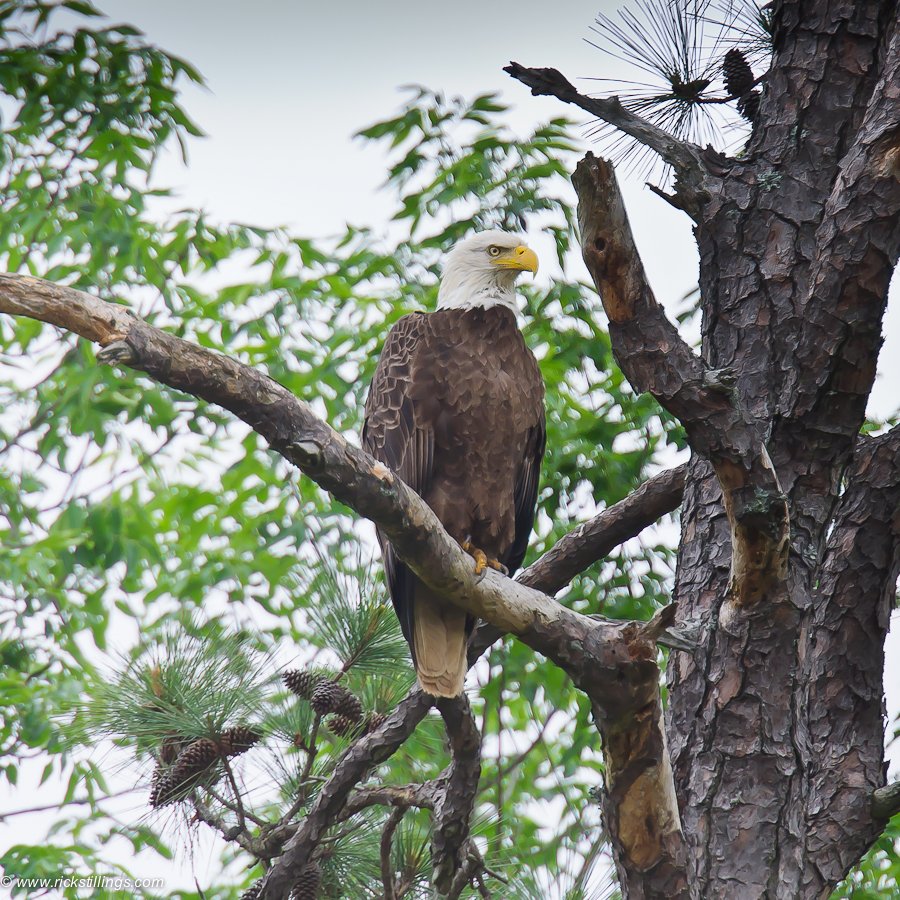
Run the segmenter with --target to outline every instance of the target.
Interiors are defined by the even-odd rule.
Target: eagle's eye
[[[500,247],[495,245],[491,245],[493,246],[488,247],[488,253],[492,258],[496,258],[500,255],[502,251]]]

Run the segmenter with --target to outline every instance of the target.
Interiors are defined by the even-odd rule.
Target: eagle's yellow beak
[[[538,268],[538,258],[534,251],[525,245],[520,245],[510,251],[500,256],[495,260],[495,264],[503,268],[529,271],[536,275]]]

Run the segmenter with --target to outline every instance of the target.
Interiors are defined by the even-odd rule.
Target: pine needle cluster
[[[764,87],[764,77],[771,54],[771,14],[753,0],[636,0],[620,9],[616,17],[599,13],[591,30],[596,36],[588,41],[607,55],[629,65],[636,73],[634,80],[599,78],[591,79],[607,83],[608,91],[617,95],[625,107],[681,139],[726,150],[746,138],[746,123],[755,124]],[[655,168],[656,156],[648,149],[599,120],[590,127],[589,134],[598,137],[615,160],[646,175]]]
[[[244,634],[229,632],[217,624],[182,618],[140,648],[92,688],[90,701],[78,708],[70,726],[84,742],[106,738],[131,748],[149,786],[148,805],[156,816],[170,816],[179,809],[228,833],[241,828],[251,844],[265,829],[302,818],[348,745],[379,726],[412,684],[413,674],[396,618],[383,600],[384,591],[365,567],[347,565],[340,555],[323,552],[304,567],[295,587],[309,600],[304,631],[295,636],[294,650],[317,664],[278,669],[273,654],[258,652]],[[292,898],[374,896],[381,884],[379,838],[387,812],[377,807],[334,825],[314,860],[293,888]],[[407,896],[416,896],[412,884],[427,884],[427,836],[412,841],[412,826],[397,829],[394,852]],[[419,753],[416,744],[405,754],[396,755],[391,781],[405,782],[412,765],[433,778],[440,754],[424,753],[429,765],[404,763],[402,757]],[[252,900],[260,886],[256,882],[244,894]]]
[[[243,634],[222,634],[218,628],[198,624],[196,620],[180,620],[165,632],[159,643],[140,646],[118,672],[93,684],[90,702],[77,710],[72,726],[85,740],[109,737],[133,745],[139,758],[153,757],[170,764],[191,743],[205,738],[216,743],[225,736],[225,740],[246,740],[263,704],[265,673],[271,661],[251,646]]]

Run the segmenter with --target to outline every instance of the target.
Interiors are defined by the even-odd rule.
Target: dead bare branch
[[[733,388],[731,373],[709,369],[680,336],[650,289],[633,237],[614,170],[608,162],[588,153],[578,166],[572,179],[579,197],[578,213],[583,256],[610,320],[609,330],[615,357],[635,389],[649,392],[683,423],[692,449],[711,461],[719,481],[732,532],[732,562],[729,594],[740,607],[755,604],[785,577],[789,536],[789,518],[786,500],[765,446],[763,429],[743,409]]]
[[[567,585],[573,578],[610,553],[617,546],[632,538],[681,504],[687,464],[654,475],[627,497],[599,513],[564,536],[549,550],[518,577],[520,582],[548,594],[554,594]]]
[[[393,836],[403,817],[408,807],[396,807],[390,814],[383,828],[380,843],[380,860],[382,879],[384,890],[384,900],[396,900],[396,893],[394,887],[394,880],[393,867],[391,863],[391,855]]]

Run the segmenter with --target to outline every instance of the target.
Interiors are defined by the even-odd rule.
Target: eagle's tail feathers
[[[419,684],[426,693],[441,697],[455,697],[462,693],[467,669],[466,660],[467,641],[465,612],[439,599],[419,585],[415,597],[413,638],[415,665]]]

